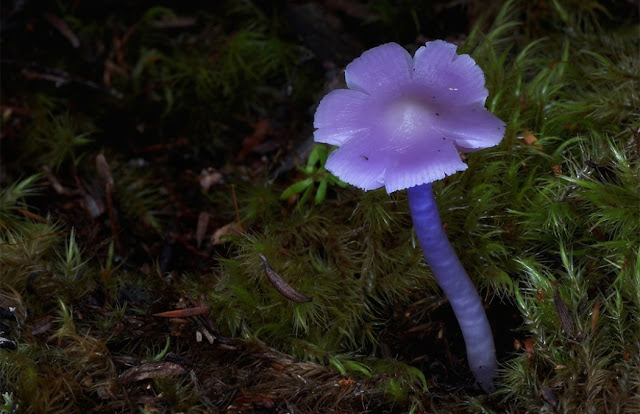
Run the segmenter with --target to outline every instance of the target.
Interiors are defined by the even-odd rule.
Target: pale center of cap
[[[392,139],[397,140],[405,139],[409,140],[421,134],[419,133],[432,124],[437,115],[437,109],[422,100],[415,98],[403,98],[398,99],[391,103],[383,114],[382,120],[384,129],[390,134]]]

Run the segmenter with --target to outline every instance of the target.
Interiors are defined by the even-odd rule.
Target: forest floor
[[[57,1],[16,0],[1,3],[0,269],[0,413],[208,412],[221,413],[640,412],[640,43],[637,2],[623,1],[343,1],[210,2]],[[485,73],[489,109],[508,124],[502,144],[467,156],[468,169],[433,185],[444,224],[461,261],[480,290],[494,332],[500,365],[499,390],[487,396],[474,386],[457,322],[416,246],[405,194],[348,188],[324,169],[329,147],[313,144],[313,114],[320,99],[330,90],[344,86],[343,67],[367,49],[393,40],[413,52],[428,40],[445,39],[472,56]],[[292,286],[313,301],[296,304],[280,294],[267,280],[261,255]]]

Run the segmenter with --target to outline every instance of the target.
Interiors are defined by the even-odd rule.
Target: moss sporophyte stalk
[[[486,391],[493,391],[497,365],[493,336],[481,299],[455,253],[443,229],[431,186],[432,182],[468,168],[459,156],[459,152],[471,152],[497,145],[504,137],[505,123],[484,108],[488,93],[483,72],[469,55],[457,55],[455,45],[442,41],[432,41],[419,48],[413,57],[398,44],[388,43],[366,51],[346,67],[345,76],[348,89],[333,90],[321,101],[315,115],[315,141],[340,146],[327,160],[325,168],[344,181],[366,191],[384,187],[389,193],[407,188],[414,228],[426,260],[452,306],[461,328],[466,346],[469,365],[480,387]]]

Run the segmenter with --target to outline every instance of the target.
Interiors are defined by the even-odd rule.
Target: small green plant
[[[4,187],[0,193],[0,227],[5,230],[16,227],[24,216],[20,211],[27,208],[24,199],[38,194],[38,186],[41,176],[37,174],[22,179]]]
[[[10,413],[15,411],[17,408],[17,406],[13,399],[13,393],[6,392],[2,393],[2,404],[0,404],[0,414]]]
[[[57,114],[51,113],[37,117],[27,132],[28,138],[21,160],[26,163],[38,167],[45,165],[56,171],[63,165],[71,162],[71,167],[75,168],[84,156],[82,149],[92,142],[92,135],[97,132],[95,125],[89,120],[77,115],[73,115],[67,112]]]
[[[123,218],[129,221],[143,225],[160,233],[165,225],[164,218],[167,211],[167,190],[157,178],[151,169],[122,163],[115,160],[112,168],[119,205]]]
[[[307,177],[286,188],[282,193],[280,198],[285,200],[295,195],[302,194],[298,201],[298,206],[304,205],[311,197],[315,190],[314,204],[317,205],[323,202],[326,197],[328,186],[338,185],[343,188],[348,185],[326,170],[324,166],[329,155],[329,151],[327,150],[326,146],[316,145],[311,152],[305,166],[298,169]]]

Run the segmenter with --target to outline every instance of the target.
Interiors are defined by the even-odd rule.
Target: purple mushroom
[[[494,341],[481,299],[455,253],[443,229],[430,183],[467,168],[458,152],[470,152],[497,145],[504,135],[505,123],[484,108],[488,93],[483,72],[469,55],[457,55],[455,45],[440,40],[428,42],[417,50],[413,57],[397,43],[388,43],[366,51],[346,67],[345,76],[348,89],[334,90],[322,99],[315,114],[315,141],[340,146],[328,159],[325,167],[342,180],[366,191],[385,186],[387,193],[407,189],[414,227],[426,260],[451,304],[464,336],[469,366],[481,388],[488,392],[495,389],[494,380],[497,368]]]

